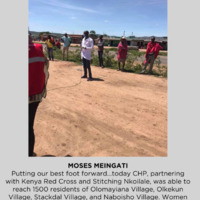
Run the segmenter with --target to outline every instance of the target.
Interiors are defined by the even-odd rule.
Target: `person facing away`
[[[124,71],[124,68],[127,54],[128,48],[127,42],[125,37],[122,37],[120,42],[117,48],[118,56],[117,54],[118,62],[118,70],[121,70],[120,62],[121,64],[122,62],[122,71]]]
[[[34,156],[35,135],[34,132],[34,122],[36,113],[38,106],[41,101],[43,97],[46,97],[46,88],[47,82],[49,75],[48,70],[49,66],[49,62],[45,56],[42,49],[42,45],[40,44],[34,44],[32,41],[31,35],[29,33],[29,86],[29,136],[29,151],[28,155],[30,156]]]
[[[55,43],[55,45],[59,50],[61,47],[61,45],[59,39],[57,39]]]
[[[66,59],[68,62],[68,55],[69,47],[71,43],[71,38],[69,37],[67,33],[66,32],[62,38],[61,36],[61,40],[62,40],[64,44],[63,45],[63,61],[64,59],[65,51],[66,53]]]
[[[103,54],[104,46],[103,35],[100,35],[97,43],[98,49],[99,64],[99,66],[103,68],[104,67],[103,64]]]
[[[145,54],[145,58],[143,70],[142,70],[141,74],[144,74],[147,66],[150,62],[150,67],[148,73],[151,74],[152,72],[154,62],[158,55],[160,50],[163,49],[160,45],[158,45],[160,44],[155,42],[155,38],[153,35],[151,38],[151,43],[150,41],[147,45],[147,49]]]
[[[82,39],[81,48],[81,57],[83,60],[84,75],[80,78],[87,78],[87,69],[89,73],[89,78],[86,80],[91,81],[92,79],[92,75],[90,63],[91,57],[91,53],[93,49],[93,39],[89,37],[89,33],[88,31],[84,31],[84,36],[86,36]]]
[[[49,35],[45,43],[46,43],[47,47],[48,54],[49,60],[54,60],[53,51],[53,45],[54,47],[52,37]]]

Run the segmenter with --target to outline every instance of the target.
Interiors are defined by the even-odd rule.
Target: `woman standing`
[[[118,61],[118,65],[119,69],[117,70],[121,70],[121,68],[120,64],[122,61],[122,71],[124,71],[125,62],[127,54],[128,48],[127,42],[125,37],[122,37],[120,42],[117,48],[118,56],[117,54]]]

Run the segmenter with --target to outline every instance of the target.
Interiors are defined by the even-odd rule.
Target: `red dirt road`
[[[100,79],[89,82],[85,79],[80,79],[82,72],[82,67],[74,63],[61,61],[50,61],[50,77],[48,83],[48,92],[46,97],[39,106],[36,116],[34,129],[36,137],[35,151],[38,156],[49,154],[57,156],[64,156],[69,154],[75,157],[126,157],[167,156],[167,79],[152,76],[129,73],[125,73],[110,69],[103,69],[92,66],[93,77]]]

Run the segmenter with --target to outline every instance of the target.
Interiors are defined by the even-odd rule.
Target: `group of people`
[[[89,72],[89,76],[88,81],[92,81],[92,76],[90,64],[91,56],[91,51],[93,48],[93,42],[92,38],[89,37],[89,32],[85,30],[83,39],[81,45],[81,57],[83,60],[84,72],[84,76],[83,74],[82,78],[87,78],[87,68]],[[151,38],[151,42],[148,43],[147,48],[145,55],[145,59],[144,66],[140,74],[144,74],[147,66],[150,62],[150,65],[148,73],[151,74],[152,72],[154,62],[157,57],[159,53],[159,51],[163,48],[159,45],[160,44],[155,42],[155,38],[153,35]],[[122,37],[119,43],[117,48],[118,70],[124,71],[125,63],[127,55],[128,50],[128,46],[127,41],[125,37]],[[103,68],[104,67],[103,62],[103,58],[104,42],[103,37],[104,36],[100,35],[97,43],[98,49],[99,66]],[[121,63],[122,65],[122,70],[121,67]]]
[[[83,64],[84,70],[84,76],[83,74],[82,78],[86,78],[87,76],[87,69],[89,73],[89,76],[88,81],[92,81],[92,76],[90,64],[91,56],[91,52],[93,48],[94,44],[93,39],[89,37],[89,32],[85,30],[81,43],[81,56]],[[57,39],[55,43],[54,44],[53,38],[49,35],[47,40],[46,41],[47,48],[49,60],[54,60],[53,51],[53,46],[55,46],[60,49],[61,45],[60,40],[64,43],[63,44],[62,55],[64,61],[65,55],[68,62],[68,56],[69,48],[71,43],[71,39],[66,32],[62,38],[61,36],[61,40]],[[154,35],[151,39],[151,42],[148,43],[146,52],[144,66],[142,71],[141,74],[144,74],[147,66],[149,63],[150,65],[148,73],[151,74],[152,72],[154,62],[159,52],[162,48],[159,44],[155,42],[155,38]],[[127,55],[128,49],[127,41],[125,37],[122,37],[118,45],[117,49],[118,55],[117,53],[118,65],[118,70],[124,71],[125,63]],[[103,37],[104,36],[100,35],[97,42],[98,50],[99,66],[103,68],[104,67],[103,62],[103,58],[104,42]],[[122,67],[121,69],[121,65],[122,63]]]
[[[152,72],[154,62],[157,57],[159,53],[159,51],[163,48],[159,45],[160,44],[155,42],[155,38],[153,35],[151,38],[151,42],[148,43],[145,55],[145,59],[144,66],[141,72],[141,74],[144,74],[147,66],[150,62],[150,66],[149,69],[148,74],[151,74]],[[124,68],[127,54],[128,48],[127,42],[125,37],[122,37],[117,49],[118,53],[118,57],[117,55],[118,61],[118,70],[121,70],[120,62],[121,64],[122,62],[122,71],[124,71]]]
[[[71,43],[71,39],[66,32],[65,35],[59,39],[61,40],[57,39],[55,43],[53,37],[50,36],[52,35],[48,35],[48,37],[46,41],[45,41],[47,49],[48,55],[49,60],[52,60],[53,62],[54,58],[53,51],[53,47],[55,46],[59,49],[61,49],[61,45],[60,40],[64,43],[63,44],[63,51],[62,49],[63,61],[66,54],[66,60],[68,60],[68,50]]]
[[[43,49],[41,44],[37,44],[32,42],[32,38],[29,32],[29,156],[34,156],[34,150],[35,138],[33,126],[34,126],[34,121],[37,109],[43,97],[46,97],[46,89],[47,81],[49,76],[48,72],[49,62],[43,53]],[[91,53],[93,49],[94,45],[93,40],[89,35],[89,31],[85,31],[81,43],[81,58],[83,62],[84,74],[81,78],[87,78],[88,82],[92,80],[92,75],[90,63],[91,59]],[[145,62],[144,67],[141,73],[145,73],[146,68],[149,62],[150,64],[149,73],[152,73],[153,64],[159,52],[163,48],[159,44],[155,42],[155,37],[151,37],[151,42],[148,43],[146,52],[145,57]],[[128,47],[127,42],[125,37],[122,37],[120,42],[117,48],[118,53],[117,57],[118,61],[118,69],[123,71],[125,66],[126,56],[127,58]],[[100,36],[97,43],[98,48],[99,66],[103,68],[104,67],[103,62],[103,57],[104,43],[103,36]],[[66,33],[61,39],[63,42],[63,61],[65,54],[68,61],[68,53],[69,47],[71,43],[71,38]],[[53,54],[53,50],[54,42],[50,35],[46,41],[48,53],[49,60],[54,60]],[[122,63],[122,70],[121,68],[121,62]],[[61,46],[57,44],[59,48]],[[89,72],[89,77],[87,76]],[[58,43],[60,42],[56,41]]]

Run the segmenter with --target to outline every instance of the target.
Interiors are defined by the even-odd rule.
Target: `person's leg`
[[[64,59],[65,49],[66,49],[63,45],[62,57],[63,55],[63,61]]]
[[[52,47],[50,52],[52,60],[54,60],[53,52],[53,48]]]
[[[39,103],[40,102],[36,102],[34,103],[29,104],[29,156],[33,156],[34,146],[35,142],[34,127],[33,129],[35,116]]]
[[[120,63],[120,61],[118,61],[118,70],[121,70]]]
[[[101,61],[100,54],[101,54],[99,50],[98,52],[99,64],[100,67],[101,65]]]
[[[66,59],[68,62],[68,53],[69,47],[66,47]]]
[[[149,62],[150,57],[148,55],[147,59],[146,63],[145,63],[141,73],[145,73],[146,68]]]
[[[89,75],[89,79],[92,79],[92,75],[90,63],[90,60],[86,60],[86,65],[88,69]]]
[[[50,48],[47,48],[48,53],[48,57],[50,61],[51,59],[50,52]]]
[[[155,55],[151,56],[150,65],[149,72],[147,73],[151,74],[152,72],[154,62],[155,58],[154,56]]]
[[[87,59],[83,58],[83,62],[84,74],[82,77],[83,78],[87,78],[87,69],[86,60]]]
[[[103,51],[100,51],[100,66],[103,67]]]
[[[122,63],[122,71],[124,71],[125,61],[125,59]]]

